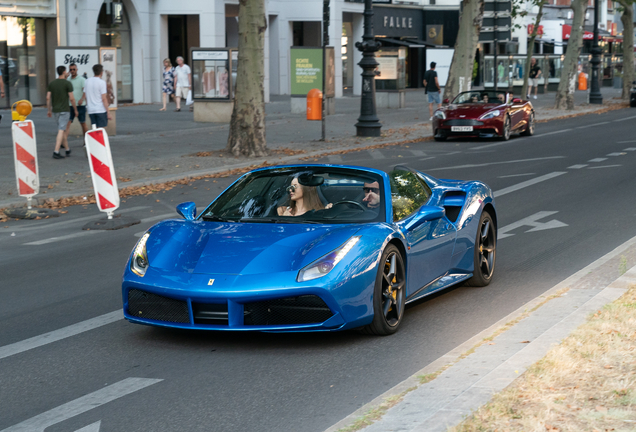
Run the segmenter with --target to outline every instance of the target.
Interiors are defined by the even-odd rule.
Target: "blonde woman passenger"
[[[278,207],[277,211],[279,216],[299,216],[309,211],[315,210],[319,210],[332,207],[331,203],[324,206],[315,187],[308,186],[304,186],[299,183],[297,178],[294,178],[287,190],[290,196],[290,203],[288,207],[282,206]]]

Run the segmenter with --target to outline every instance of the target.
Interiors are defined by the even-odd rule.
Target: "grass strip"
[[[491,401],[477,410],[462,423],[448,430],[453,432],[506,431],[636,431],[636,284],[621,297],[590,316],[587,321],[539,360],[505,390],[495,395]]]

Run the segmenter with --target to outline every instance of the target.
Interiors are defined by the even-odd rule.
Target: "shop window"
[[[0,99],[0,107],[6,108],[16,101],[26,99],[35,105],[42,105],[46,103],[47,72],[46,67],[46,42],[45,38],[47,21],[55,21],[38,18],[16,17],[9,17],[1,16],[0,21],[0,70],[5,86],[5,98]]]
[[[96,45],[103,47],[117,47],[117,89],[119,102],[132,102],[133,98],[132,69],[132,45],[131,32],[128,17],[124,6],[114,8],[112,3],[104,3],[101,8],[98,18],[97,25],[97,36]]]

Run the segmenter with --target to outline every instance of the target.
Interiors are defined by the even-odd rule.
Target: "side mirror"
[[[444,105],[445,104],[449,104],[449,99],[447,98],[443,100]]]
[[[520,103],[523,101],[519,98],[513,98],[512,101],[512,103]]]
[[[194,220],[196,216],[196,204],[193,202],[185,202],[180,204],[176,207],[177,213],[187,220]]]

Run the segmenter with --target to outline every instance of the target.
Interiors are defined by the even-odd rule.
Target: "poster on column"
[[[70,64],[74,63],[78,69],[78,75],[87,78],[93,77],[92,65],[99,63],[99,47],[60,47],[55,49],[55,55],[54,76],[57,77],[57,72],[55,69],[59,66],[65,66],[68,73]]]
[[[99,47],[99,60],[103,67],[102,79],[106,82],[107,90],[107,95],[109,103],[109,109],[116,109],[117,105],[117,48],[113,47]]]

